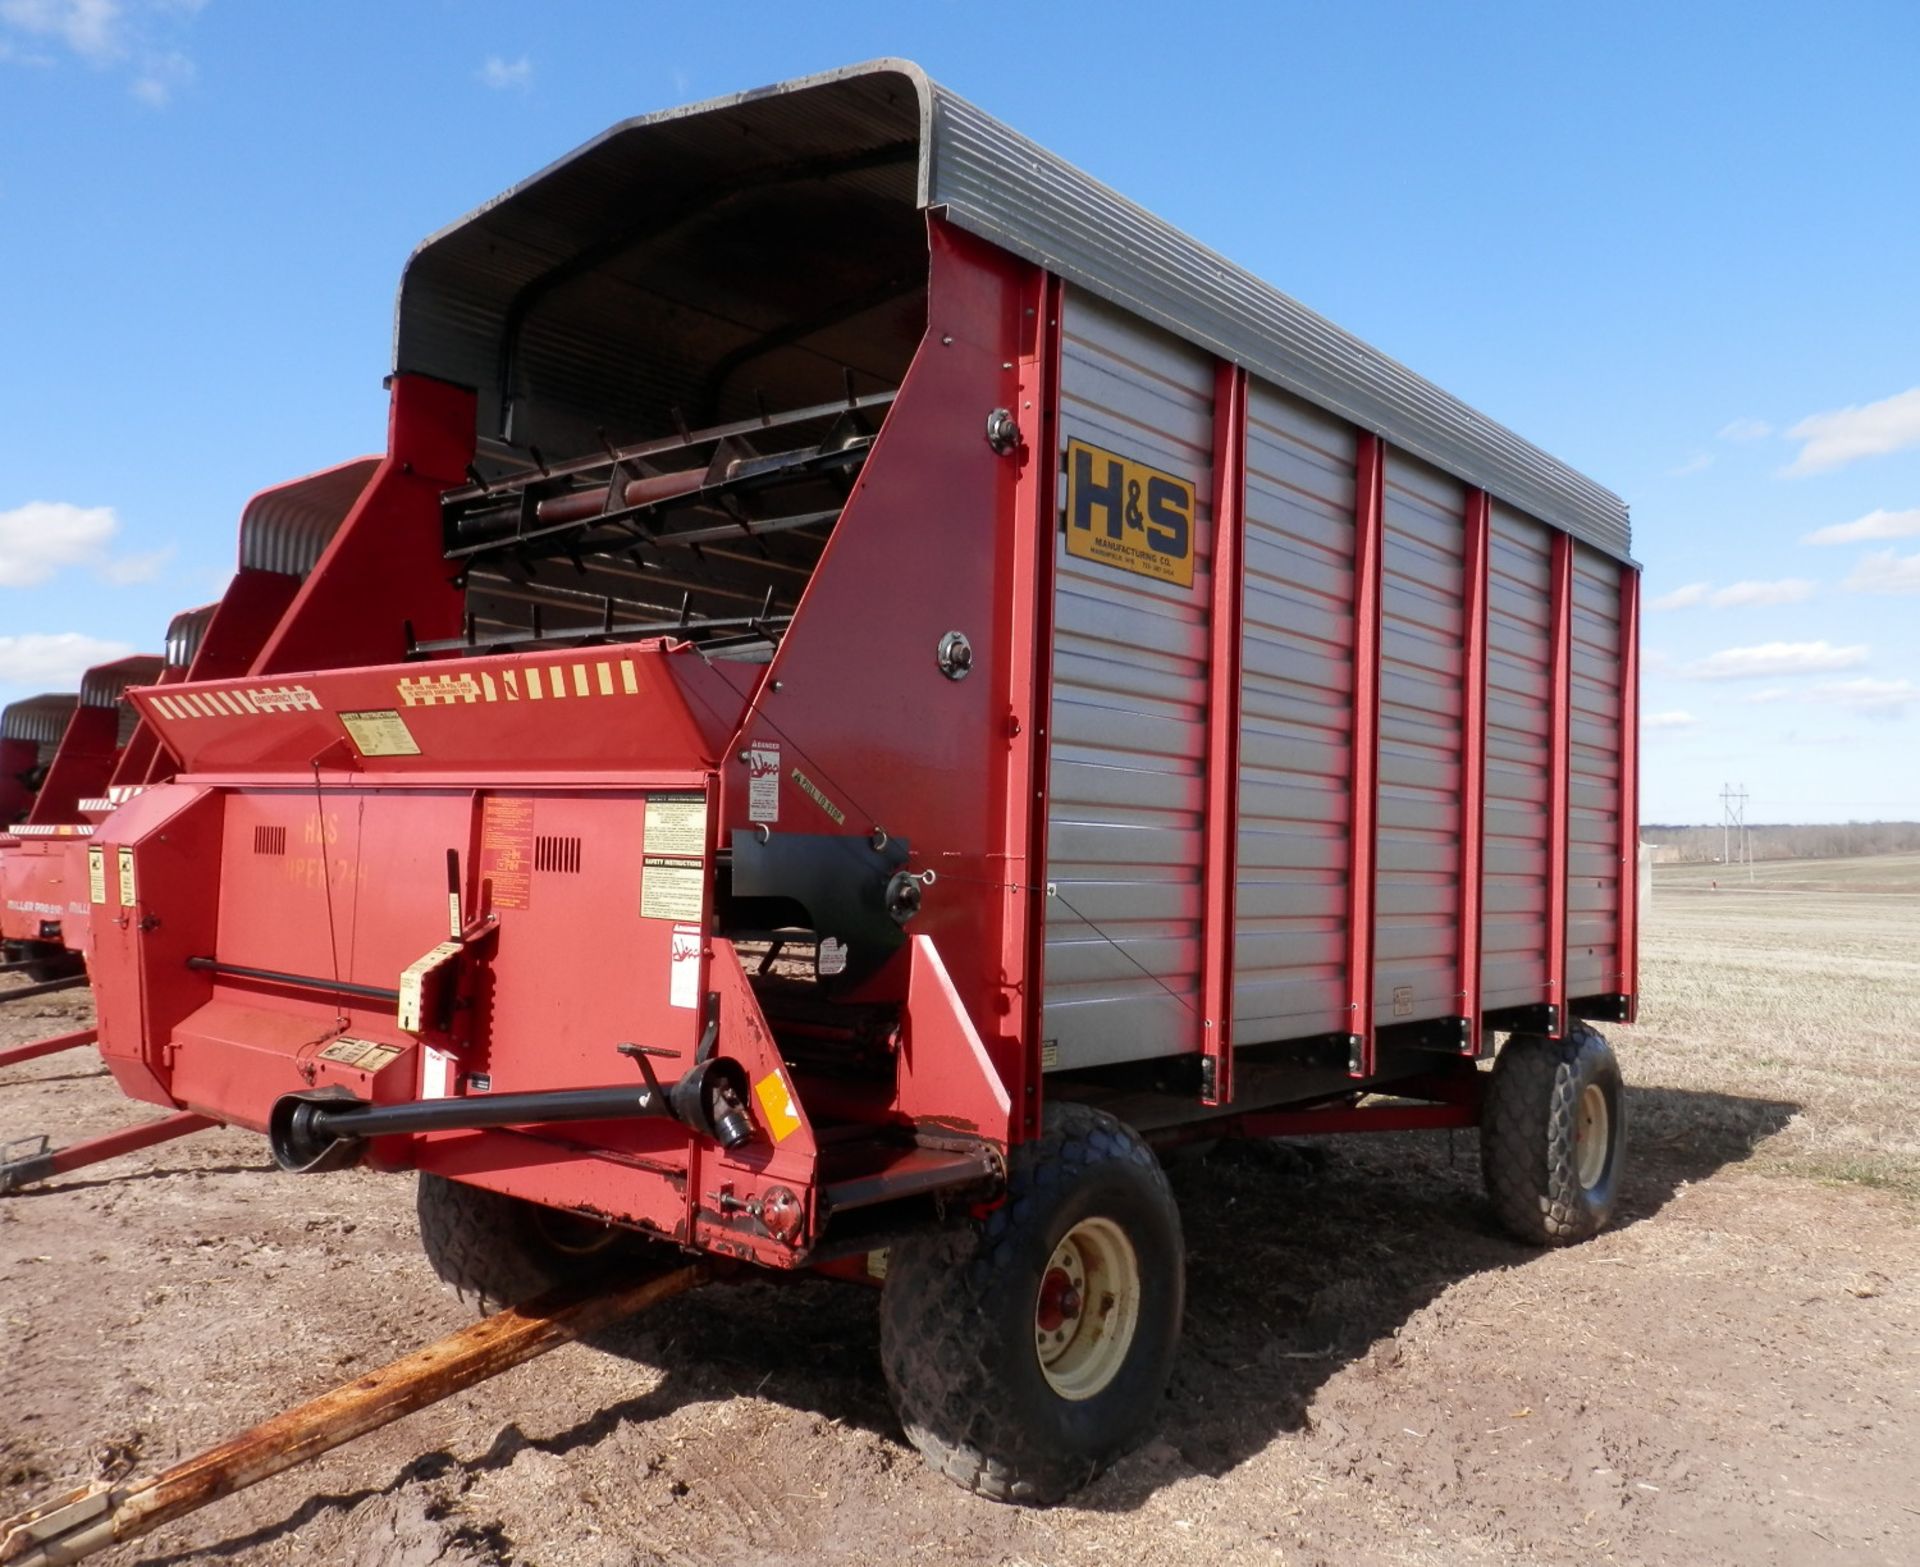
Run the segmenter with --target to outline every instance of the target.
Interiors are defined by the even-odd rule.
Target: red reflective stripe
[[[1478,1054],[1480,1039],[1485,798],[1486,716],[1490,502],[1485,491],[1473,490],[1468,495],[1463,540],[1463,647],[1460,796],[1461,804],[1458,925],[1460,1014],[1469,1020],[1464,1053]]]
[[[1555,532],[1552,545],[1550,597],[1551,689],[1547,887],[1546,892],[1547,1000],[1556,1010],[1555,1038],[1564,1032],[1568,1021],[1566,989],[1568,869],[1570,781],[1570,672],[1573,542],[1568,534]]]
[[[1620,799],[1619,804],[1621,871],[1619,881],[1620,906],[1618,928],[1619,953],[1618,992],[1629,998],[1637,996],[1639,836],[1639,746],[1638,742],[1640,574],[1634,567],[1622,564],[1620,620],[1621,658],[1620,733]],[[1632,1020],[1633,1004],[1630,999],[1628,1021]]]
[[[1359,438],[1356,462],[1352,741],[1347,962],[1349,1032],[1361,1040],[1357,1075],[1369,1075],[1374,1067],[1373,1010],[1373,966],[1379,719],[1380,631],[1383,531],[1384,445],[1378,437],[1364,432]]]
[[[1242,608],[1246,410],[1246,373],[1223,361],[1217,368],[1214,407],[1214,542],[1212,568],[1204,914],[1202,945],[1202,1053],[1214,1062],[1212,1092],[1202,1096],[1210,1104],[1228,1103],[1232,1097],[1232,982],[1235,880],[1237,867],[1238,753]]]

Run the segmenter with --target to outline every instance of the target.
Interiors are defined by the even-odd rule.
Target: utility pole
[[[1747,789],[1743,783],[1737,790],[1730,784],[1725,784],[1721,796],[1723,811],[1723,864],[1729,866],[1734,862],[1731,857],[1734,844],[1738,844],[1741,857],[1745,860],[1749,873],[1749,882],[1753,880],[1751,844],[1746,821]]]

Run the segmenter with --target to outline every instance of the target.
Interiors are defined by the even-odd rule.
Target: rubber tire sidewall
[[[1160,1413],[1177,1346],[1184,1307],[1184,1254],[1178,1211],[1158,1161],[1133,1132],[1102,1113],[1069,1104],[1049,1111],[1049,1134],[1015,1153],[1006,1200],[984,1217],[908,1238],[892,1247],[881,1313],[883,1367],[904,1427],[933,1467],[966,1487],[996,1500],[1048,1504],[1083,1486],[1148,1434]],[[1140,1308],[1129,1352],[1109,1385],[1085,1400],[1065,1399],[1048,1384],[1033,1338],[1040,1283],[1056,1247],[1078,1223],[1097,1216],[1118,1224],[1134,1248],[1140,1272]]]
[[[1538,1246],[1568,1245],[1590,1238],[1608,1223],[1617,1205],[1625,1161],[1627,1128],[1623,1076],[1610,1045],[1598,1031],[1579,1023],[1561,1040],[1534,1035],[1512,1035],[1496,1058],[1481,1117],[1482,1174],[1497,1216],[1514,1237]],[[1590,1188],[1578,1181],[1575,1136],[1581,1098],[1589,1086],[1598,1086],[1607,1100],[1609,1149],[1600,1179]]]

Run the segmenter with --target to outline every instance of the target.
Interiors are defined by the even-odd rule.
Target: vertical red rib
[[[1462,1050],[1471,1055],[1479,1053],[1484,855],[1488,609],[1490,542],[1490,501],[1485,491],[1473,490],[1467,497],[1463,547],[1463,635],[1462,706],[1460,739],[1459,976],[1460,1016],[1467,1020]]]
[[[1621,868],[1619,883],[1618,958],[1617,990],[1624,997],[1625,1021],[1633,1021],[1637,1011],[1639,829],[1639,656],[1640,572],[1624,562],[1620,568],[1620,665],[1621,673],[1619,731],[1620,777],[1619,813]]]
[[[1573,541],[1569,535],[1555,531],[1552,544],[1550,594],[1551,693],[1546,920],[1548,1003],[1553,1009],[1553,1037],[1561,1037],[1568,1024],[1566,986],[1569,818],[1570,800],[1571,694],[1570,683]]]
[[[1202,1051],[1209,1075],[1202,1078],[1202,1099],[1212,1105],[1232,1100],[1232,1020],[1235,882],[1237,863],[1238,763],[1240,709],[1247,374],[1223,361],[1216,370],[1214,414],[1214,535],[1211,586],[1202,975]]]
[[[1370,1075],[1374,1069],[1373,997],[1374,909],[1380,706],[1380,645],[1385,447],[1379,436],[1360,434],[1356,460],[1354,579],[1353,726],[1349,875],[1350,887],[1347,951],[1348,1013],[1355,1046],[1349,1066],[1355,1076]]]

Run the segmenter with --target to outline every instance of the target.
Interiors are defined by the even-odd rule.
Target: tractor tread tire
[[[979,1220],[955,1220],[892,1246],[881,1307],[883,1369],[904,1429],[932,1468],[965,1489],[1001,1502],[1046,1506],[1082,1487],[1145,1437],[1158,1412],[1171,1366],[1185,1292],[1178,1210],[1164,1172],[1151,1149],[1130,1129],[1104,1112],[1068,1102],[1048,1109],[1046,1135],[1014,1153],[1005,1200]],[[1032,1243],[1023,1232],[1048,1220],[1091,1173],[1117,1165],[1161,1218],[1171,1257],[1157,1257],[1142,1248],[1141,1269],[1165,1267],[1171,1306],[1156,1329],[1143,1310],[1134,1353],[1147,1356],[1130,1377],[1126,1368],[1094,1402],[1130,1379],[1127,1404],[1093,1441],[1071,1451],[1037,1423],[1027,1402],[1034,1388],[1013,1374],[1015,1356],[1033,1354],[1031,1320],[1007,1322],[1004,1306],[1031,1289]],[[1036,1356],[1032,1379],[1044,1386]]]
[[[561,1284],[592,1276],[648,1242],[638,1236],[603,1253],[575,1255],[558,1250],[542,1240],[536,1204],[423,1171],[418,1177],[417,1208],[423,1249],[437,1276],[482,1317],[523,1302]]]
[[[1606,1224],[1617,1196],[1626,1130],[1620,1071],[1610,1046],[1597,1030],[1577,1022],[1562,1039],[1515,1034],[1497,1055],[1483,1106],[1481,1137],[1483,1178],[1497,1218],[1517,1238],[1535,1245],[1564,1246],[1588,1239]],[[1576,1170],[1575,1131],[1582,1092],[1595,1082],[1608,1092],[1612,1146],[1601,1180],[1592,1191],[1582,1186]]]

